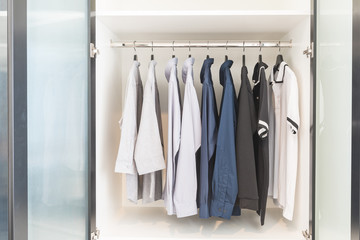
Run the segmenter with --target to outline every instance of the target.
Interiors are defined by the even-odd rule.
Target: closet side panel
[[[310,126],[310,90],[310,59],[303,55],[303,50],[310,45],[310,16],[296,26],[294,26],[293,30],[284,36],[283,40],[292,39],[293,47],[284,51],[284,59],[296,75],[297,79],[299,94],[299,101],[300,123],[298,134],[298,154],[297,177],[296,191],[295,195],[294,224],[301,230],[309,229],[309,214],[311,185],[310,178]]]
[[[109,48],[110,39],[115,38],[114,34],[101,22],[97,20],[96,25],[96,38],[97,48],[100,49],[100,53],[97,57],[96,62],[96,152],[96,209],[97,227],[105,232],[107,228],[111,228],[116,221],[116,217],[123,203],[122,192],[122,174],[115,173],[115,163],[120,136],[119,122],[122,112],[123,98],[123,88],[121,75],[122,69],[122,64],[120,56],[120,50]]]

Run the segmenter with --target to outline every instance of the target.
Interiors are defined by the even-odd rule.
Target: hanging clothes
[[[211,72],[211,66],[214,62],[214,58],[209,58],[204,61],[200,75],[201,82],[203,85],[202,90],[201,113],[201,147],[200,170],[200,177],[198,183],[199,188],[198,193],[198,198],[199,214],[200,218],[210,218],[210,212],[211,186],[214,166],[216,144],[218,125],[218,113]]]
[[[152,60],[149,65],[148,78],[145,85],[142,111],[138,135],[135,150],[135,160],[138,171],[140,175],[144,175],[143,194],[143,203],[149,203],[161,199],[162,195],[162,173],[161,169],[165,168],[163,149],[163,137],[160,105],[158,88],[156,80],[155,71],[156,62]]]
[[[275,168],[274,173],[274,191],[273,198],[277,201],[275,201],[283,210],[283,215],[287,220],[292,220],[294,208],[296,182],[298,158],[298,131],[300,124],[298,90],[297,80],[295,75],[286,62],[282,61],[279,67],[279,71],[274,77],[274,84],[272,84],[275,102],[275,141],[275,153],[274,164]],[[278,161],[278,170],[276,171],[277,164]]]
[[[247,67],[243,65],[241,72],[241,84],[238,97],[238,109],[236,137],[236,149],[237,165],[238,187],[238,196],[237,203],[241,209],[248,209],[256,211],[258,210],[259,202],[259,197],[257,181],[256,167],[254,149],[254,138],[256,138],[257,132],[257,122],[252,90],[249,80]]]
[[[269,181],[268,196],[273,196],[274,188],[274,181],[275,169],[278,170],[278,162],[276,168],[275,165],[275,159],[274,161],[275,155],[275,124],[274,95],[272,87],[274,83],[274,70],[272,70],[269,77],[268,84],[268,101],[269,129],[268,135],[269,147]],[[274,66],[275,67],[272,68],[277,70],[278,72],[277,67]]]
[[[121,135],[115,167],[115,172],[126,173],[127,198],[132,202],[137,203],[137,200],[142,198],[142,176],[139,177],[135,166],[134,155],[136,141],[139,127],[142,108],[143,94],[143,88],[139,70],[140,63],[138,61],[134,61],[131,68],[128,78],[125,98],[124,103],[124,108],[122,117],[119,123],[121,131]]]
[[[166,181],[163,193],[164,202],[168,215],[176,214],[174,203],[174,191],[176,175],[176,168],[178,157],[178,152],[180,147],[181,121],[181,114],[180,93],[179,84],[177,76],[177,68],[178,58],[173,58],[168,61],[165,71],[165,76],[168,82],[168,140],[167,163],[167,168]]]
[[[258,62],[254,68],[253,76],[254,86],[253,91],[253,95],[255,106],[255,110],[257,121],[257,133],[254,139],[254,146],[256,167],[257,179],[259,198],[259,208],[257,212],[260,216],[261,221],[261,225],[263,225],[265,220],[266,206],[268,193],[269,177],[269,151],[268,134],[269,128],[268,121],[269,123],[268,114],[268,101],[267,92],[268,94],[267,85],[268,85],[265,74],[265,70],[268,66],[262,62]]]
[[[183,109],[181,128],[181,138],[178,161],[177,165],[174,195],[174,200],[176,212],[178,218],[197,214],[197,204],[196,200],[197,194],[197,180],[196,163],[198,155],[197,152],[199,150],[201,143],[201,126],[200,111],[193,78],[193,70],[194,58],[191,57],[185,60],[182,70],[182,76],[185,86]]]
[[[240,213],[238,206],[234,207],[235,202],[238,191],[237,178],[235,143],[236,121],[236,98],[234,86],[230,68],[233,64],[233,60],[226,60],[222,65],[220,69],[220,82],[223,87],[223,92],[220,110],[218,135],[217,139],[215,163],[212,184],[212,195],[210,212],[212,216],[223,217],[221,218],[230,219],[231,215],[239,215]]]

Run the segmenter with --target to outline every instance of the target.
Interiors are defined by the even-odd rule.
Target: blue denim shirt
[[[202,122],[201,137],[201,149],[200,170],[198,198],[199,214],[199,218],[209,218],[210,216],[211,185],[214,166],[216,142],[217,141],[218,121],[218,114],[216,100],[213,85],[211,72],[210,68],[214,61],[213,57],[204,60],[200,75],[201,82],[203,85],[202,90],[201,113]]]
[[[232,76],[230,71],[233,61],[227,60],[222,65],[220,69],[220,82],[223,87],[223,92],[220,110],[220,118],[217,142],[215,163],[212,184],[211,215],[221,217],[226,219],[230,219],[231,215],[239,215],[240,213],[238,206],[234,208],[234,206],[238,191],[235,144],[236,122],[236,96]]]

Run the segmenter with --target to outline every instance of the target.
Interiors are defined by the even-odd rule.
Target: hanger
[[[190,59],[191,55],[191,51],[190,44],[191,44],[189,40],[189,54],[188,56]]]
[[[173,53],[172,58],[175,58],[174,49],[174,43],[175,41],[172,42],[172,47]]]
[[[226,52],[228,49],[228,40],[226,43]],[[228,55],[225,55],[225,61],[229,60],[228,59]]]
[[[274,72],[274,73],[279,70],[279,67],[281,63],[282,62],[284,61],[283,58],[282,54],[280,52],[281,47],[280,46],[280,40],[278,44],[279,48],[279,54],[277,56],[275,65],[273,70]]]
[[[260,40],[259,43],[259,55],[258,62],[261,63],[262,63],[262,58],[261,51],[262,45]]]
[[[153,41],[150,43],[152,44],[151,49],[152,53],[151,56],[151,60],[154,60],[153,47]]]
[[[209,51],[209,41],[207,41],[207,47],[208,53]],[[209,59],[209,53],[206,55],[206,59]]]
[[[243,51],[242,60],[242,64],[245,68],[245,42],[243,42]]]
[[[137,54],[136,53],[136,49],[135,45],[136,41],[134,41],[133,44],[134,51],[134,55],[133,60],[136,61],[138,60]]]

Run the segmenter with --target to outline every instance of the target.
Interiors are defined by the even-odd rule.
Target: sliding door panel
[[[28,28],[28,127],[28,232],[29,240],[87,240],[88,224],[88,107],[89,54],[88,45],[88,1],[84,0],[77,1],[67,0],[63,1],[47,0],[28,0]]]
[[[8,96],[7,92],[8,88],[7,79],[8,74],[7,73],[7,0],[0,0],[0,240],[4,240],[8,239]]]
[[[352,0],[317,0],[317,26],[316,99],[316,133],[315,203],[315,240],[329,240],[350,239],[351,189],[351,132],[352,120],[351,116],[352,102],[351,90],[352,86]]]

